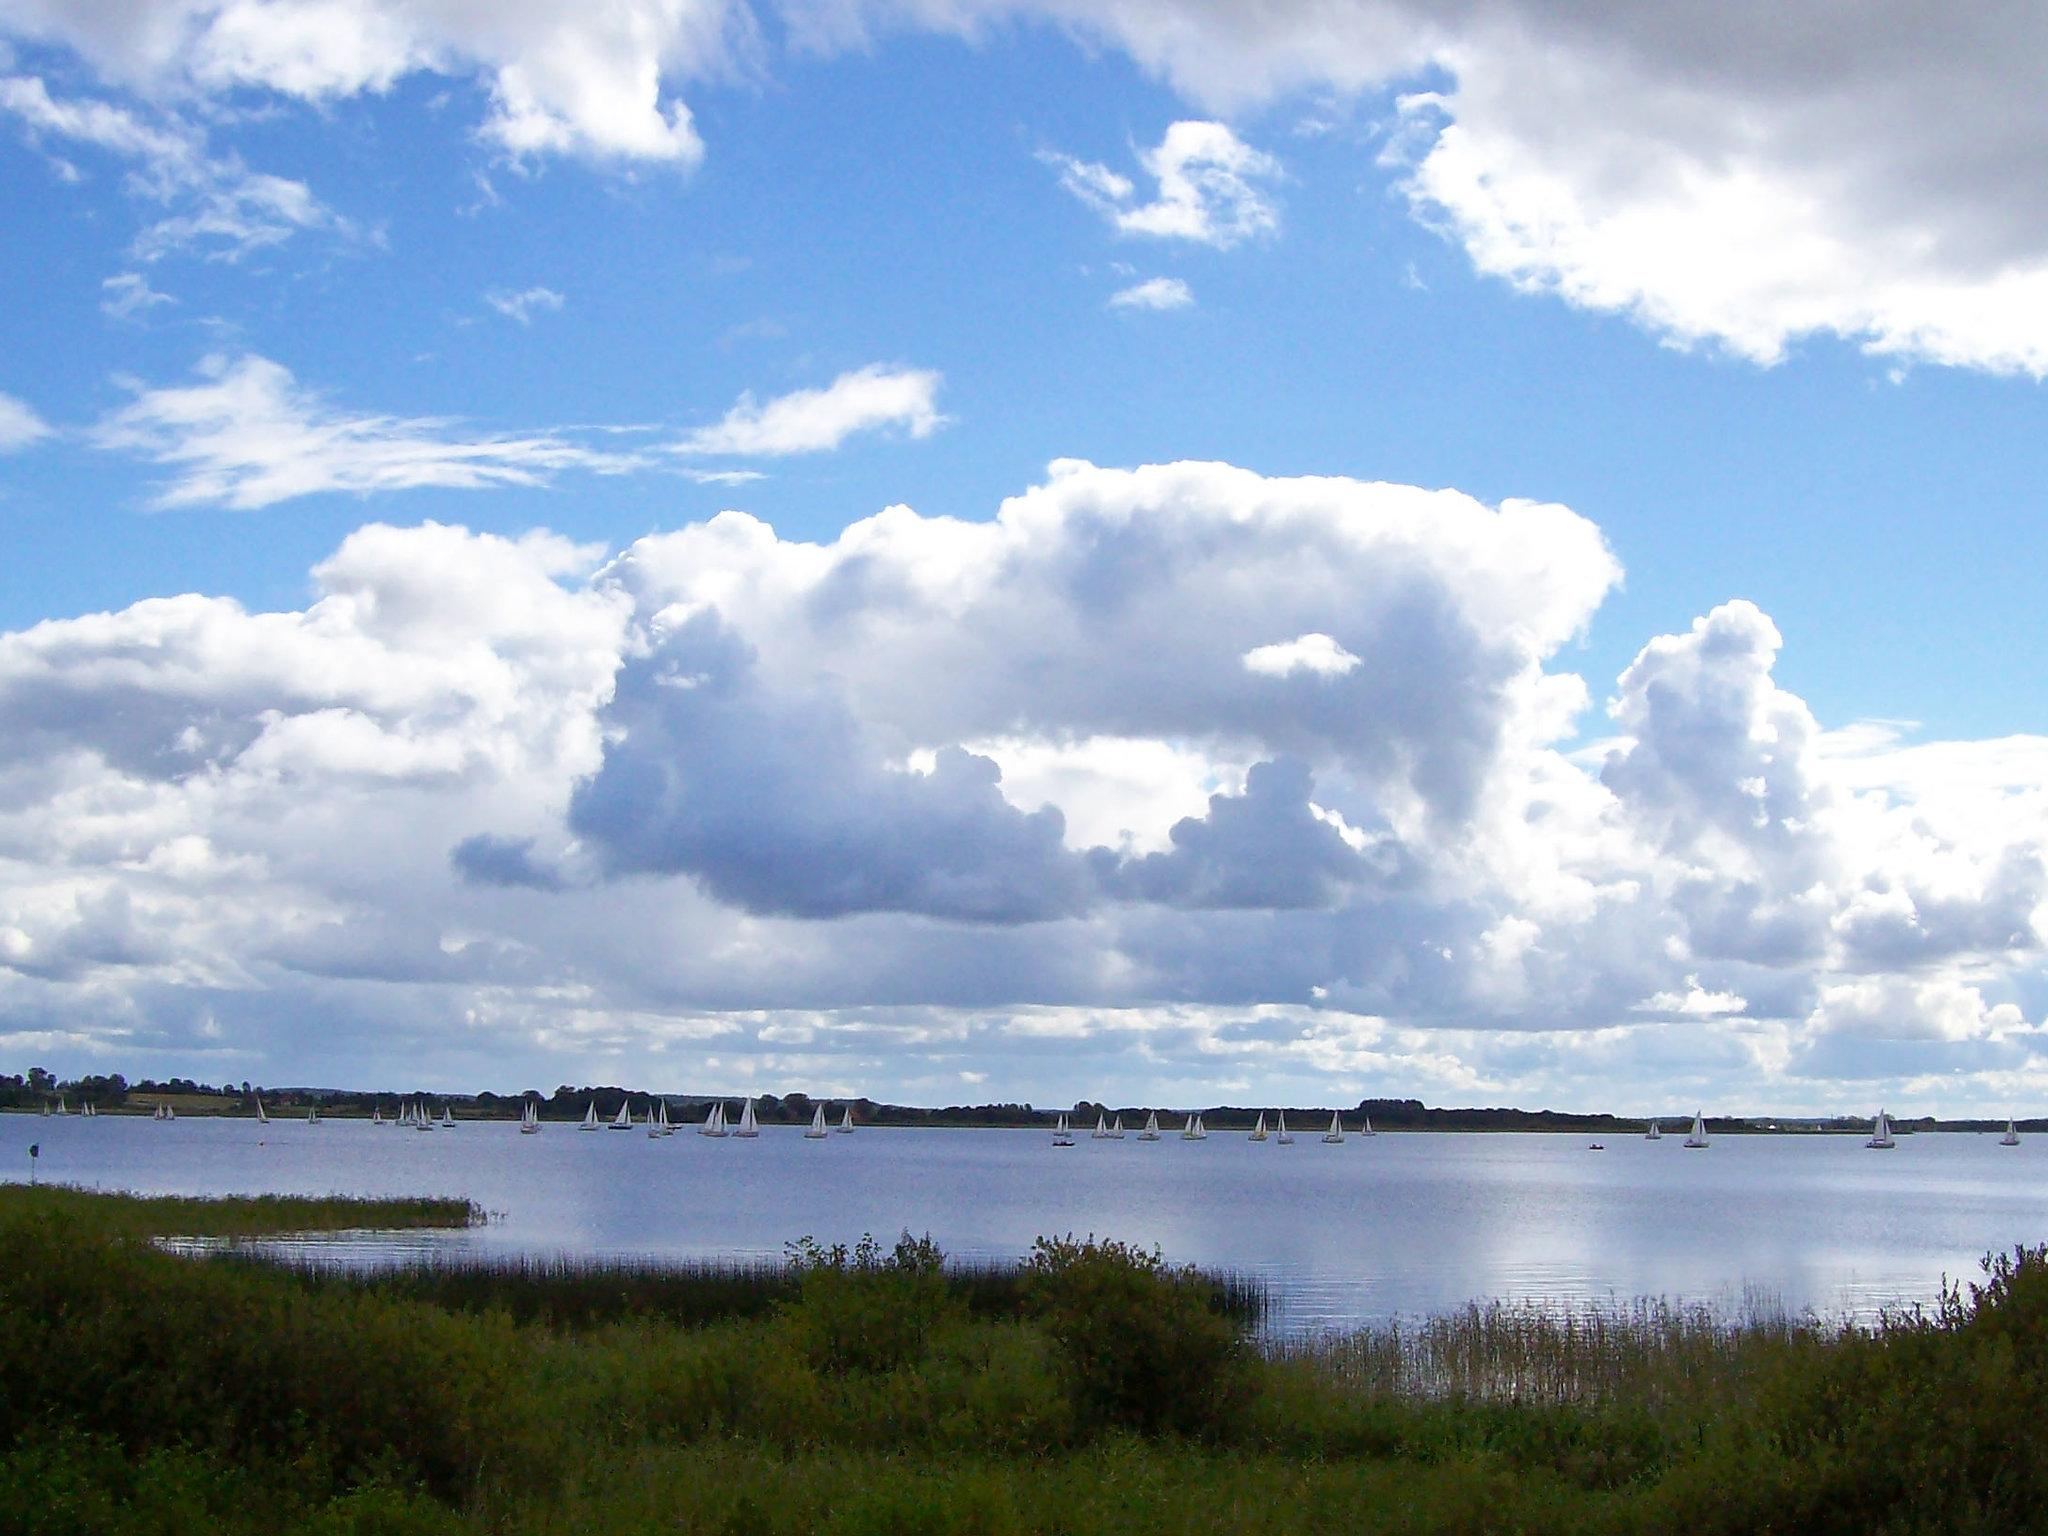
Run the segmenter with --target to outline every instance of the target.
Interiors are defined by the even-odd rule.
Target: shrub
[[[923,1358],[935,1328],[961,1311],[946,1285],[943,1254],[928,1236],[914,1239],[906,1231],[886,1254],[870,1233],[850,1250],[842,1243],[827,1248],[809,1237],[787,1246],[788,1261],[799,1282],[799,1296],[783,1308],[783,1317],[813,1368],[825,1374],[889,1371]]]
[[[1216,1438],[1230,1425],[1247,1398],[1251,1385],[1248,1352],[1242,1333],[1214,1304],[1207,1284],[1193,1269],[1169,1269],[1158,1252],[1112,1241],[1039,1238],[1026,1267],[1026,1298],[1032,1315],[1056,1343],[1076,1423],[1085,1430],[1118,1428]]]

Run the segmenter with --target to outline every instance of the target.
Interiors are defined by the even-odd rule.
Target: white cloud
[[[685,455],[784,456],[833,450],[855,434],[894,428],[916,439],[928,436],[948,420],[936,410],[935,399],[942,378],[937,372],[872,365],[840,375],[823,388],[802,389],[761,402],[748,393],[716,424],[693,431],[674,445],[674,451]]]
[[[539,311],[559,311],[565,303],[564,295],[543,286],[534,286],[518,292],[495,290],[485,294],[486,301],[492,308],[523,326],[528,324],[532,315]]]
[[[1267,1094],[1393,1092],[1655,1105],[1676,1095],[1792,1109],[1915,1089],[1916,1101],[1963,1108],[2048,1079],[2041,987],[2048,791],[2015,766],[2040,744],[1901,743],[1865,731],[1846,756],[1772,676],[1780,637],[1756,608],[1732,603],[1648,644],[1614,689],[1615,744],[1592,764],[1563,753],[1588,690],[1554,666],[1620,575],[1597,529],[1565,508],[1329,478],[1272,479],[1214,463],[1110,470],[1068,461],[980,522],[885,509],[823,544],[789,539],[738,512],[642,539],[607,564],[558,538],[366,526],[316,569],[305,609],[264,614],[193,594],[0,634],[0,1034],[63,1030],[104,1047],[177,1053],[215,1041],[296,1076],[351,1076],[393,1053],[449,1073],[554,1071],[571,1059],[772,1083],[782,1073],[900,1094],[981,1071],[1013,1093],[1203,1091],[1226,1076]],[[1325,637],[1358,665],[1279,681],[1243,664],[1276,636]]]
[[[1302,671],[1323,678],[1343,676],[1359,665],[1359,658],[1325,633],[1308,633],[1289,641],[1262,645],[1246,651],[1241,659],[1246,670],[1263,676],[1283,677]]]
[[[1192,290],[1184,280],[1178,278],[1154,277],[1118,290],[1108,301],[1109,307],[1164,311],[1188,307],[1194,303]]]
[[[1139,155],[1141,163],[1157,184],[1151,201],[1139,201],[1132,181],[1100,165],[1049,151],[1042,158],[1059,169],[1062,186],[1106,217],[1121,233],[1180,239],[1226,248],[1276,231],[1279,218],[1259,185],[1279,179],[1283,173],[1278,160],[1241,142],[1228,126],[1218,122],[1182,121],[1170,125],[1160,145]]]
[[[51,429],[31,407],[13,396],[0,393],[0,452],[13,451],[33,444],[51,435]]]
[[[295,497],[326,492],[369,493],[427,487],[471,489],[499,485],[540,485],[565,468],[611,475],[645,467],[640,456],[592,448],[555,434],[462,436],[445,420],[345,412],[299,386],[288,369],[260,356],[206,358],[196,384],[156,387],[130,382],[134,400],[96,425],[92,441],[106,450],[135,454],[174,471],[155,497],[160,508],[211,504],[252,511]]]
[[[0,77],[0,110],[14,114],[38,141],[55,140],[98,150],[132,165],[130,185],[138,195],[171,210],[138,233],[132,250],[137,259],[150,262],[175,252],[193,252],[232,261],[282,243],[301,230],[320,229],[351,235],[353,227],[320,202],[302,182],[249,170],[236,154],[213,155],[201,130],[170,114],[154,122],[110,102],[54,98],[42,78],[19,75]]]
[[[175,302],[171,297],[152,288],[145,277],[138,273],[128,272],[104,279],[101,286],[103,295],[100,306],[102,313],[114,320],[129,321],[144,316],[154,307]]]
[[[224,93],[249,87],[313,103],[387,91],[401,79],[422,72],[478,81],[492,103],[478,135],[509,155],[574,154],[592,158],[693,165],[703,154],[690,111],[672,92],[674,81],[727,71],[753,53],[751,17],[743,7],[720,0],[630,0],[599,7],[542,4],[478,7],[461,0],[170,0],[116,8],[72,6],[53,0],[6,0],[0,7],[0,28],[69,45],[112,80],[137,91],[171,97],[196,90]]]

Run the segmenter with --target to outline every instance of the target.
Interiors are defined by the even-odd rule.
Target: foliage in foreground
[[[685,1322],[657,1307],[515,1300],[582,1281],[566,1271],[494,1278],[456,1297],[394,1277],[334,1279],[267,1266],[179,1260],[137,1239],[160,1231],[249,1230],[259,1205],[173,1208],[69,1191],[0,1189],[0,1506],[12,1528],[33,1531],[448,1531],[1025,1532],[1234,1531],[1330,1522],[1394,1531],[1963,1531],[2037,1528],[2048,1480],[2048,1254],[2028,1249],[1990,1262],[1984,1282],[1862,1333],[1757,1318],[1738,1326],[1655,1306],[1576,1321],[1505,1308],[1276,1351],[1251,1348],[1236,1314],[1198,1277],[1116,1243],[1047,1240],[1002,1289],[958,1285],[929,1241],[795,1248],[759,1302],[696,1309]],[[281,1228],[320,1225],[308,1202],[268,1207]],[[369,1225],[376,1209],[328,1207],[329,1223]]]

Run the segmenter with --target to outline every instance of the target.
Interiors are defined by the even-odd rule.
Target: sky
[[[1144,0],[518,0],[0,0],[0,1058],[76,1072],[458,1090],[591,1082],[951,1102],[1326,1103],[1380,1097],[1626,1111],[2039,1113],[2048,1098],[2048,644],[2038,620],[2048,329],[2047,12],[1886,1],[1849,28],[1832,4]]]

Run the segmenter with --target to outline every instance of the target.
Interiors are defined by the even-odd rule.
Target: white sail
[[[1268,1133],[1265,1113],[1261,1111],[1258,1116],[1256,1124],[1249,1136],[1248,1139],[1255,1142],[1265,1142],[1268,1138]]]
[[[1072,1146],[1074,1142],[1069,1130],[1068,1118],[1065,1113],[1061,1113],[1058,1118],[1052,1142],[1053,1146],[1060,1147]]]
[[[1181,1139],[1193,1140],[1198,1139],[1199,1131],[1198,1117],[1191,1112],[1184,1121],[1182,1130],[1180,1134]]]
[[[1644,1139],[1654,1141],[1662,1139],[1661,1125],[1655,1118],[1648,1122],[1648,1127]]]
[[[1341,1112],[1333,1112],[1329,1130],[1322,1136],[1322,1141],[1327,1144],[1338,1144],[1344,1141],[1345,1135],[1341,1122]]]
[[[1276,1145],[1292,1145],[1294,1139],[1287,1129],[1283,1110],[1276,1112]]]
[[[307,1123],[311,1124],[315,1124],[319,1123],[319,1114],[317,1105],[310,1105],[308,1109],[307,1119]]]
[[[68,1116],[70,1112],[63,1097],[60,1095],[58,1099],[56,1113],[60,1116]]]
[[[2020,1137],[2014,1120],[2009,1118],[2007,1127],[2004,1134],[2000,1139],[2000,1144],[2006,1146],[2016,1146],[2020,1144]]]
[[[630,1100],[623,1100],[616,1115],[609,1123],[609,1129],[622,1131],[631,1129],[630,1108]]]
[[[373,1104],[373,1110],[370,1119],[371,1125],[381,1125],[385,1123],[381,1115],[381,1111],[380,1107]]]
[[[1159,1141],[1161,1137],[1157,1112],[1149,1112],[1145,1128],[1140,1134],[1138,1139],[1142,1141]]]
[[[1868,1149],[1886,1150],[1893,1149],[1897,1144],[1886,1112],[1880,1108],[1874,1123],[1872,1135],[1865,1145]]]
[[[1691,1130],[1683,1144],[1687,1148],[1705,1148],[1710,1144],[1702,1112],[1697,1112]]]
[[[805,1133],[805,1139],[822,1140],[828,1136],[824,1104],[819,1104],[816,1108],[809,1128]]]
[[[586,1114],[581,1123],[579,1128],[583,1130],[599,1130],[601,1126],[593,1099],[587,1106]]]
[[[529,1098],[523,1102],[519,1129],[521,1134],[538,1134],[540,1127],[538,1120],[536,1103]]]
[[[733,1133],[737,1138],[753,1138],[759,1136],[759,1129],[754,1108],[753,1101],[750,1097],[744,1101],[740,1121]]]
[[[452,1128],[456,1125],[450,1106],[444,1103],[439,1123],[442,1128]]]
[[[1369,1115],[1362,1117],[1363,1124],[1358,1134],[1363,1137],[1375,1137],[1376,1133],[1371,1126]]]
[[[256,1121],[260,1124],[269,1124],[269,1117],[263,1106],[259,1093],[255,1098]]]
[[[1091,1134],[1091,1139],[1108,1139],[1110,1134],[1104,1117],[1099,1111],[1097,1126]]]
[[[1119,1114],[1113,1117],[1110,1133],[1110,1139],[1124,1139],[1126,1134]]]
[[[177,1118],[174,1106],[166,1104],[162,1106],[163,1114],[163,1118],[167,1121],[173,1121]]]
[[[841,1122],[836,1129],[838,1134],[851,1134],[856,1130],[852,1117],[850,1103],[843,1109]]]
[[[704,1124],[699,1130],[700,1135],[715,1137],[726,1136],[724,1107],[723,1101],[715,1102],[707,1114]]]

